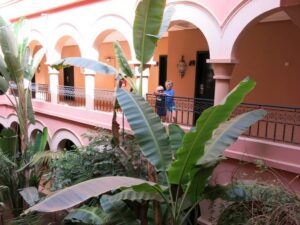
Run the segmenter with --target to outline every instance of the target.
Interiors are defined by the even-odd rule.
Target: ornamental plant
[[[198,119],[195,128],[186,133],[178,125],[170,124],[166,129],[157,115],[141,95],[141,85],[136,87],[134,83],[134,76],[119,44],[115,43],[115,51],[121,71],[115,69],[103,63],[84,58],[66,58],[54,64],[56,68],[72,65],[83,67],[104,73],[115,75],[119,79],[127,79],[132,88],[131,92],[126,91],[118,86],[116,90],[117,101],[124,113],[144,156],[154,168],[157,182],[152,182],[142,179],[120,176],[110,176],[93,179],[72,186],[56,193],[30,208],[24,213],[35,212],[53,212],[71,208],[93,197],[100,199],[96,207],[87,207],[74,210],[68,219],[79,221],[86,224],[139,224],[143,225],[150,224],[177,225],[194,224],[199,215],[191,216],[198,208],[200,202],[205,198],[210,177],[214,169],[223,158],[224,151],[244,132],[253,124],[266,114],[264,110],[257,110],[243,114],[235,118],[229,120],[231,114],[242,101],[247,94],[254,88],[255,82],[249,78],[244,79],[224,100],[221,104],[212,107],[204,111]],[[172,8],[164,9],[165,0],[142,0],[137,7],[133,30],[134,43],[137,59],[141,62],[140,71],[142,71],[145,65],[152,56],[157,41],[167,29],[172,13]]]

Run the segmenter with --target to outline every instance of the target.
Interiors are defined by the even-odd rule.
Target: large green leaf
[[[19,54],[20,61],[24,71],[24,78],[28,77],[29,72],[30,73],[29,69],[30,65],[29,62],[31,57],[30,52],[30,48],[28,46],[24,46],[24,49],[22,54],[24,55],[20,56]]]
[[[114,68],[104,63],[99,62],[95,60],[85,58],[77,57],[69,57],[60,60],[56,62],[51,65],[52,67],[58,70],[63,68],[65,67],[74,66],[81,67],[92,70],[96,72],[102,73],[105,74],[109,74],[113,75],[117,74],[117,70]]]
[[[69,221],[74,223],[87,224],[100,225],[105,224],[109,221],[109,217],[102,211],[100,207],[87,206],[85,205],[80,208],[72,210],[64,219],[64,221]]]
[[[115,190],[124,187],[131,187],[132,185],[136,185],[144,183],[155,184],[150,182],[135,178],[115,176],[103,177],[89,180],[75,185],[64,189],[54,194],[47,198],[43,201],[30,208],[26,210],[26,213],[33,211],[48,212],[52,212],[64,210],[75,206],[85,201],[90,198],[98,196],[109,191]]]
[[[196,164],[198,166],[205,167],[210,166],[216,162],[223,155],[225,150],[238,139],[238,137],[248,129],[251,125],[255,123],[266,115],[266,111],[261,109],[257,110],[245,113],[222,124],[214,133],[213,137],[206,143],[203,157],[200,158]]]
[[[220,127],[216,129],[212,138],[207,142],[205,146],[204,155],[200,158],[196,164],[197,167],[192,170],[194,170],[192,175],[191,182],[188,192],[189,198],[193,201],[198,201],[202,195],[206,184],[208,179],[217,165],[223,158],[224,151],[232,144],[237,140],[240,135],[244,132],[253,124],[264,117],[267,113],[263,110],[256,110],[241,115],[226,122],[220,125]]]
[[[197,162],[204,153],[204,148],[206,143],[212,136],[213,131],[223,122],[227,120],[233,111],[243,100],[246,94],[250,92],[254,87],[255,83],[252,79],[246,78],[228,95],[223,103],[219,105],[210,108],[204,111],[201,115],[197,121],[196,126],[196,131],[187,133],[184,136],[182,146],[176,153],[176,160],[172,164],[168,172],[169,180],[172,184],[178,184],[187,179],[187,175],[190,175],[191,169],[195,166]]]
[[[28,188],[24,188],[18,192],[20,193],[20,194],[29,206],[32,206],[37,203],[40,199],[38,191],[36,187],[26,187]]]
[[[160,27],[160,31],[159,31],[158,35],[154,35],[148,34],[148,36],[153,36],[159,39],[163,37],[163,36],[167,31],[169,27],[171,20],[172,15],[174,14],[175,10],[174,6],[168,6],[165,10],[163,16],[162,22]]]
[[[146,64],[151,58],[153,54],[158,39],[147,34],[154,35],[158,35],[160,28],[162,20],[164,7],[164,0],[142,0],[138,5],[136,9],[134,22],[133,29],[133,40],[136,56],[136,58],[140,61],[142,65]]]
[[[7,68],[6,64],[2,55],[0,53],[0,72],[2,76],[7,80],[5,81],[10,81],[11,79],[10,74]]]
[[[25,89],[26,100],[27,108],[27,112],[28,120],[29,120],[31,124],[35,124],[35,119],[32,103],[31,94],[31,90],[29,89]]]
[[[180,148],[182,144],[182,140],[185,133],[179,125],[175,124],[170,124],[168,127],[170,143],[170,146],[173,154],[175,155],[176,151]]]
[[[41,152],[43,152],[45,149],[47,143],[48,137],[48,131],[47,127],[44,127],[42,133],[37,133],[34,144],[34,153]]]
[[[120,105],[125,115],[130,126],[133,131],[137,141],[140,146],[142,152],[147,159],[155,166],[158,171],[166,171],[172,160],[172,153],[169,144],[169,139],[167,135],[164,127],[159,118],[148,103],[141,96],[127,92],[121,89],[117,90],[117,98]]]
[[[4,56],[4,60],[10,73],[10,78],[16,82],[17,82],[23,79],[23,70],[20,62],[18,56],[18,50],[17,41],[15,36],[8,23],[1,17],[0,18],[0,43],[2,51]]]
[[[140,225],[139,221],[136,218],[132,212],[132,210],[122,201],[115,202],[106,195],[103,195],[100,200],[101,206],[105,212],[110,218],[111,224],[118,225]]]
[[[147,201],[154,200],[161,202],[163,202],[165,201],[163,197],[162,199],[162,196],[156,193],[142,192],[138,192],[132,190],[132,189],[128,189],[126,190],[111,196],[109,198],[112,202],[124,200],[136,201],[141,200]]]
[[[117,41],[115,42],[114,43],[114,51],[119,65],[122,72],[127,76],[133,78],[134,76],[134,75],[131,69],[127,60],[124,55],[123,51],[119,42]]]
[[[18,136],[17,136],[16,132],[9,128],[6,128],[2,130],[0,134],[0,148],[5,155],[12,159],[15,157],[17,150],[17,140]]]
[[[0,95],[2,91],[2,94],[6,93],[8,89],[9,86],[7,81],[1,76],[0,77],[0,92],[1,90]]]
[[[32,59],[31,63],[29,64],[31,65],[29,73],[29,77],[25,77],[30,81],[31,81],[33,77],[36,72],[37,68],[38,68],[40,63],[41,63],[42,59],[44,56],[46,52],[47,51],[43,48],[42,48],[37,51]]]

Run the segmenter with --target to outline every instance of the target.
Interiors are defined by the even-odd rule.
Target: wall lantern
[[[187,67],[187,65],[184,59],[184,56],[182,56],[177,65],[178,71],[182,79],[185,74]]]

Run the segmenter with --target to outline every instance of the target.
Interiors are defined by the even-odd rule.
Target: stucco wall
[[[119,67],[118,63],[116,59],[112,42],[103,42],[105,43],[100,43],[98,44],[99,58],[100,61],[105,63],[118,69]],[[95,77],[95,89],[112,90],[114,90],[115,84],[115,77],[110,75],[106,75],[99,73],[97,73]],[[128,60],[131,60],[130,51],[128,43],[125,41],[121,41],[120,44],[123,50],[123,52],[125,56]],[[109,57],[111,58],[108,62],[107,58]]]
[[[282,22],[277,22],[259,23],[243,33],[236,47],[236,56],[239,62],[234,69],[231,84],[231,88],[238,83],[241,79],[247,75],[249,75],[258,83],[254,90],[246,99],[247,102],[253,102],[263,104],[268,104],[294,106],[300,106],[300,94],[299,90],[300,70],[299,64],[300,54],[300,29],[291,22],[289,21],[284,21]]]
[[[185,60],[187,64],[192,60],[196,60],[196,55],[197,51],[208,51],[208,46],[204,36],[199,30],[195,29],[180,31],[175,31],[169,32],[168,43],[168,49],[167,47],[168,56],[167,79],[174,81],[174,86],[175,94],[178,96],[194,97],[194,92],[195,72],[196,66],[188,66],[185,76],[181,78],[178,72],[177,64],[183,54]],[[157,79],[151,78],[150,92],[154,86],[158,84],[158,68],[157,70]],[[166,48],[162,42],[162,45],[158,45],[158,48],[157,52],[161,52],[165,55]],[[155,76],[153,73],[151,76]],[[152,83],[156,82],[156,84]]]

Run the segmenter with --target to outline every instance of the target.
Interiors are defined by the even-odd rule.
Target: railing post
[[[55,69],[50,67],[49,66],[48,71],[50,78],[50,89],[51,99],[51,103],[57,104],[58,102],[58,92],[59,78],[58,80],[59,71],[58,71]]]
[[[215,105],[220,103],[229,92],[230,90],[230,81],[232,72],[234,67],[237,62],[236,60],[230,59],[209,59],[208,58],[207,63],[211,63],[214,71],[215,86],[215,90],[214,103]]]
[[[86,109],[89,110],[94,110],[94,106],[95,90],[95,72],[91,70],[85,69],[84,68],[85,82],[85,91]]]

